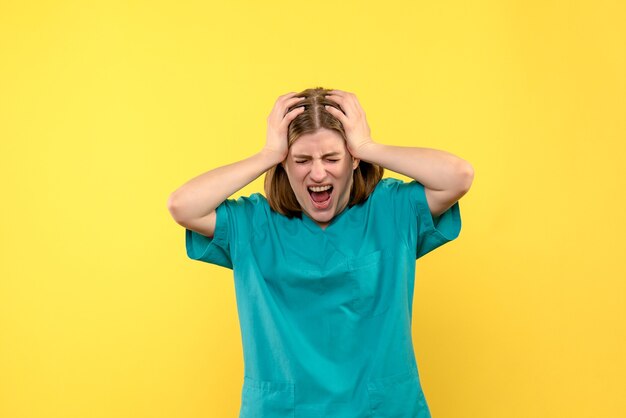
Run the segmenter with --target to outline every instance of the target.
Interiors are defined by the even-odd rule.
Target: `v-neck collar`
[[[301,212],[302,216],[302,221],[312,232],[317,233],[326,234],[330,231],[334,231],[338,222],[345,217],[345,215],[352,207],[347,206],[343,211],[333,217],[330,222],[323,230],[320,225],[316,221],[310,217],[303,211]]]

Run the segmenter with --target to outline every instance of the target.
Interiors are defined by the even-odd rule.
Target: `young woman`
[[[474,176],[471,164],[449,153],[427,148],[397,147],[374,142],[365,115],[354,93],[317,88],[280,96],[268,118],[266,146],[247,159],[211,170],[185,183],[169,197],[168,208],[175,221],[186,228],[186,252],[190,258],[233,269],[244,356],[244,371],[240,418],[394,417],[399,418],[431,417],[421,386],[411,338],[412,302],[416,259],[459,236],[461,225],[459,200],[469,189]],[[265,172],[265,192],[229,200],[230,196],[258,177]],[[382,179],[384,167],[415,179],[407,183],[391,178]]]

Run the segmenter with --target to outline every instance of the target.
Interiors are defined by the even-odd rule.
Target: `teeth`
[[[316,192],[321,192],[329,189],[333,186],[328,185],[327,186],[315,187],[309,187],[309,190]]]

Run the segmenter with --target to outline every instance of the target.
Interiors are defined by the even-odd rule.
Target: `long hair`
[[[288,128],[287,138],[289,148],[301,135],[312,134],[323,128],[336,131],[346,141],[346,135],[342,123],[324,108],[325,104],[341,110],[338,104],[325,97],[332,90],[319,87],[312,89],[306,89],[293,97],[304,97],[304,99],[290,107],[288,111],[303,105],[305,110],[293,119]],[[265,175],[264,188],[269,205],[274,211],[289,217],[300,217],[302,210],[290,185],[287,174],[280,163],[268,170]],[[361,161],[353,173],[353,179],[348,206],[352,206],[363,202],[367,199],[383,176],[384,167]]]

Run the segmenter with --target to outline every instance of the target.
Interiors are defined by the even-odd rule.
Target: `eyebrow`
[[[327,153],[321,156],[323,158],[331,156],[337,156],[342,155],[338,152],[337,151],[333,152]],[[302,154],[296,154],[298,155],[293,155],[294,158],[308,158],[312,157],[310,155]]]

